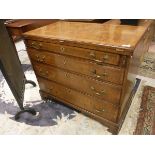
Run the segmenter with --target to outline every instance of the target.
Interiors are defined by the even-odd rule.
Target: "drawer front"
[[[115,118],[115,121],[118,113],[118,108],[116,108],[116,106],[114,111],[113,108],[115,107],[112,106],[108,103],[102,104],[104,103],[97,101],[99,102],[94,102],[94,112],[95,114],[100,116],[103,117],[104,117],[106,110],[107,109],[109,109],[109,113],[110,111],[109,116],[110,114],[112,118],[113,117],[114,120]]]
[[[85,78],[84,76],[80,76],[76,74],[71,73],[61,69],[55,68],[51,66],[42,64],[34,63],[33,62],[34,69],[37,75],[41,76],[50,80],[55,81],[68,87],[74,89],[88,94],[98,98],[103,99],[112,103],[116,105],[117,104],[119,104],[121,92],[121,87],[119,86],[114,85],[106,83],[99,81],[94,80],[89,78]]]
[[[51,53],[44,51],[38,51],[34,49],[28,49],[29,54],[30,58],[39,62],[55,66],[75,72],[89,76],[90,76],[93,78],[103,81],[107,81],[112,82],[116,84],[122,84],[124,74],[124,70],[123,68],[113,67],[104,65],[98,65],[89,61],[83,61],[80,59],[62,55]]]
[[[99,116],[105,117],[104,118],[109,120],[115,122],[117,117],[118,108],[117,108],[111,104],[105,103],[102,101],[95,100],[92,98],[82,94],[76,91],[63,86],[54,82],[46,80],[42,78],[38,78],[39,83],[41,91],[47,92],[48,93],[55,97],[56,97],[62,100],[66,103],[68,102],[74,105],[84,109],[90,112],[94,113],[98,115],[98,113],[96,113],[96,109],[95,109],[94,105],[100,104],[100,101],[103,106],[102,109],[102,115]],[[104,112],[103,110],[104,107]]]
[[[92,50],[76,47],[74,47],[63,45],[49,43],[43,42],[34,41],[28,40],[27,43],[27,45],[36,49],[41,49],[55,52],[59,54],[64,54],[68,55],[82,58],[91,60],[95,62],[100,64],[105,63],[111,64],[113,65],[117,65],[119,64],[120,56],[121,55],[109,53],[103,52]]]

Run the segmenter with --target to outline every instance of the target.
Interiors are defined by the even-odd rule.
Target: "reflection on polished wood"
[[[105,24],[88,23],[76,22],[70,22],[60,21],[62,22],[57,22],[52,24],[48,26],[45,26],[41,28],[25,33],[25,35],[39,37],[46,39],[61,40],[86,43],[92,44],[103,45],[112,46],[116,46],[124,48],[125,47],[130,49],[131,48],[135,47],[135,46],[144,32],[145,28],[141,26],[133,26]]]
[[[97,23],[60,21],[28,32],[24,34],[26,44],[28,52],[30,58],[40,86],[40,93],[43,99],[50,98],[56,99],[63,102],[65,104],[77,109],[107,126],[112,133],[116,134],[120,129],[124,119],[124,117],[129,107],[128,99],[134,86],[138,67],[143,57],[144,52],[146,52],[151,41],[153,31],[152,24],[152,20],[140,20],[138,26],[120,25],[119,20],[111,20],[101,24]]]

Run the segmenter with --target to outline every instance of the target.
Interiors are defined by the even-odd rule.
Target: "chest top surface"
[[[44,40],[48,39],[49,40],[62,40],[79,43],[85,43],[89,44],[98,45],[118,47],[132,49],[136,46],[137,43],[143,35],[146,29],[142,26],[134,26],[122,25],[104,24],[90,23],[74,22],[60,21],[34,30],[28,32],[24,34],[24,37],[29,38],[33,37],[34,38],[43,38]]]

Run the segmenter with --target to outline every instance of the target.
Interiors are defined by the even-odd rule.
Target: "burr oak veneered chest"
[[[149,43],[151,39],[150,35],[152,31],[152,21],[146,20],[143,24],[136,26],[121,25],[116,22],[111,21],[103,24],[91,23],[74,22],[60,21],[28,32],[24,34],[27,50],[40,86],[40,93],[43,99],[48,99],[46,98],[54,99],[61,101],[65,104],[70,106],[99,121],[108,127],[111,132],[115,134],[119,131],[130,105],[129,101],[132,97],[136,82],[136,77],[138,65],[139,65],[144,53],[148,50]]]

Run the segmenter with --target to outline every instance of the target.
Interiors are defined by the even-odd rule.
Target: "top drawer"
[[[114,65],[118,65],[119,64],[120,56],[121,55],[109,53],[103,52],[87,49],[77,47],[73,47],[59,44],[55,44],[51,43],[43,42],[28,40],[27,41],[27,46],[32,47],[36,49],[41,49],[55,52],[60,54],[64,54],[72,56],[74,56],[87,59],[94,61],[99,64],[105,63]]]

